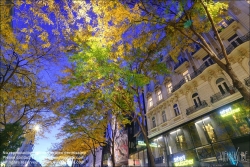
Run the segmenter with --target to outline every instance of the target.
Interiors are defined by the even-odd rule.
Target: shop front
[[[154,148],[153,153],[156,159],[162,159],[159,165],[162,166],[217,166],[247,166],[245,164],[249,151],[249,144],[250,124],[249,109],[243,106],[242,103],[238,102],[233,104],[224,106],[201,117],[176,128],[152,139],[159,147]]]

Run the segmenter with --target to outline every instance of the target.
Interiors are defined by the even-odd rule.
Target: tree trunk
[[[148,137],[143,136],[145,137],[144,138],[146,145],[148,153],[148,157],[150,164],[151,167],[155,167],[155,163],[153,154],[149,143]]]
[[[155,167],[154,157],[150,146],[146,130],[144,125],[142,125],[142,124],[139,120],[138,118],[136,119],[138,124],[139,124],[140,128],[141,128],[144,139],[147,149],[148,154],[148,158],[150,165],[150,167]]]
[[[250,100],[250,93],[249,91],[244,84],[240,81],[230,65],[227,65],[226,70],[225,68],[225,72],[229,75],[232,80],[233,84],[234,87],[238,89],[238,90],[241,94],[246,102],[249,102]]]
[[[96,163],[96,156],[94,152],[93,159],[93,167],[95,167]]]
[[[111,159],[113,167],[115,167],[115,160],[114,147],[114,141],[112,141],[112,150]]]
[[[230,77],[232,79],[233,85],[234,87],[238,89],[238,90],[241,94],[246,102],[250,105],[249,103],[250,99],[250,93],[249,91],[244,84],[240,81],[235,73],[232,69],[230,62],[229,62],[227,53],[225,47],[221,38],[215,26],[215,24],[211,15],[205,3],[201,0],[200,1],[204,9],[211,24],[213,30],[217,38],[223,54],[226,62],[225,67],[220,63],[217,63]],[[208,43],[203,41],[203,45],[204,43],[212,53],[213,52],[211,48],[206,44]],[[198,38],[202,40],[205,40],[202,38]],[[215,55],[211,55],[211,56],[214,60],[213,56]],[[199,35],[197,36],[199,37]]]

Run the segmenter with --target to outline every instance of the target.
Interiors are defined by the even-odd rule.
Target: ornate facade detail
[[[201,75],[200,78],[204,81],[205,81],[206,83],[207,79],[205,76],[206,75]]]
[[[209,82],[211,81],[213,77],[211,76],[210,76],[207,78]]]
[[[228,59],[230,63],[236,63],[236,59],[233,57],[229,57]]]
[[[240,56],[244,57],[249,56],[248,53],[248,51],[244,48],[239,48],[238,51]]]

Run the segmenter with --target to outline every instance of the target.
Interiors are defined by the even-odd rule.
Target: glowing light
[[[186,160],[174,163],[174,166],[182,166],[193,165],[194,163],[193,159],[189,159],[191,160]]]
[[[210,119],[210,117],[207,117],[201,120],[196,122],[195,124],[199,123],[208,119]]]
[[[174,158],[174,162],[178,162],[183,161],[186,159],[185,156],[186,155],[181,155],[183,156],[178,156]]]
[[[179,129],[170,133],[171,134],[175,133],[181,129]]]
[[[162,136],[161,136],[156,139],[153,140],[155,141],[159,141],[157,140],[162,139]]]
[[[183,156],[178,156],[174,158],[174,166],[183,166],[192,165],[194,163],[193,160],[193,159],[186,160],[186,159],[185,155],[181,155]]]
[[[144,141],[138,141],[138,145],[142,146],[146,146],[146,142],[145,144]],[[150,147],[158,147],[156,143],[150,143],[150,145],[149,143]]]
[[[240,108],[237,108],[232,110],[232,108],[230,107],[226,109],[225,109],[221,111],[220,110],[220,115],[223,117],[225,117],[233,114],[240,111]]]
[[[39,125],[35,125],[34,128],[34,129],[37,133],[40,129],[40,126]]]

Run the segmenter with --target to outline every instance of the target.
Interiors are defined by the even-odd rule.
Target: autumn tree
[[[107,126],[107,120],[105,114],[105,109],[102,104],[102,101],[98,98],[98,94],[93,94],[81,91],[80,92],[69,90],[73,94],[65,99],[64,100],[66,105],[62,106],[63,110],[58,115],[60,118],[63,117],[62,121],[65,122],[61,128],[61,133],[58,134],[58,138],[62,140],[62,142],[56,144],[57,147],[53,148],[53,151],[62,152],[70,152],[73,154],[63,155],[53,155],[51,161],[55,161],[69,158],[73,158],[83,162],[82,158],[91,153],[93,157],[93,164],[95,167],[96,159],[96,149],[105,145],[106,141],[104,134]],[[74,152],[83,152],[83,155],[74,155]]]
[[[70,84],[73,88],[81,86],[83,90],[90,86],[94,91],[86,91],[91,94],[95,94],[98,92],[98,97],[102,97],[105,108],[110,109],[110,114],[116,118],[120,125],[125,125],[131,122],[129,120],[135,121],[139,124],[143,134],[147,148],[149,151],[149,158],[151,166],[154,166],[154,160],[147,135],[147,128],[145,124],[145,115],[140,98],[142,87],[149,82],[153,78],[154,74],[165,74],[169,71],[165,68],[165,64],[160,62],[157,56],[152,56],[151,51],[145,52],[139,49],[134,49],[133,52],[128,51],[125,56],[121,54],[119,58],[117,55],[117,48],[104,46],[99,42],[99,38],[95,39],[89,40],[84,43],[78,43],[82,47],[82,51],[70,57],[70,58],[74,65],[73,67],[65,70],[68,74],[66,78],[67,82],[64,83]],[[114,145],[116,134],[117,127],[116,123],[109,126],[113,127],[111,145]],[[115,165],[115,160],[113,156],[112,160]],[[127,47],[126,42],[123,47]]]
[[[232,69],[231,63],[228,58],[228,54],[218,32],[218,28],[217,23],[226,18],[228,6],[228,1],[219,1],[215,2],[211,0],[190,0],[178,1],[174,0],[168,1],[153,1],[149,0],[133,1],[110,1],[109,3],[105,3],[102,1],[93,1],[92,2],[94,12],[96,13],[98,22],[97,27],[102,31],[99,31],[106,43],[118,44],[122,41],[128,41],[135,47],[141,48],[146,43],[150,43],[153,51],[156,53],[167,48],[168,55],[169,54],[175,62],[181,51],[194,52],[193,44],[195,43],[205,50],[214,62],[224,71],[225,71],[232,80],[233,86],[237,88],[246,101],[249,101],[250,93],[244,84],[240,80]],[[223,59],[219,59],[217,54],[204,38],[204,34],[210,31],[213,31],[219,43],[218,48],[221,52]]]
[[[45,72],[52,73],[47,69],[48,64],[51,66],[55,65],[61,58],[62,53],[72,51],[74,46],[70,39],[70,35],[74,32],[74,28],[69,28],[70,26],[77,27],[76,20],[72,15],[74,10],[80,11],[75,4],[70,4],[66,1],[54,2],[56,1],[32,1],[26,0],[22,1],[6,0],[1,0],[0,27],[0,43],[1,47],[0,54],[0,128],[4,130],[9,123],[15,123],[19,122],[24,130],[26,137],[34,124],[40,124],[42,131],[46,130],[58,120],[53,114],[56,113],[58,103],[56,101],[57,99],[53,97],[54,93],[52,89],[48,84],[44,82],[45,78],[41,78]],[[75,7],[71,9],[69,6]]]

